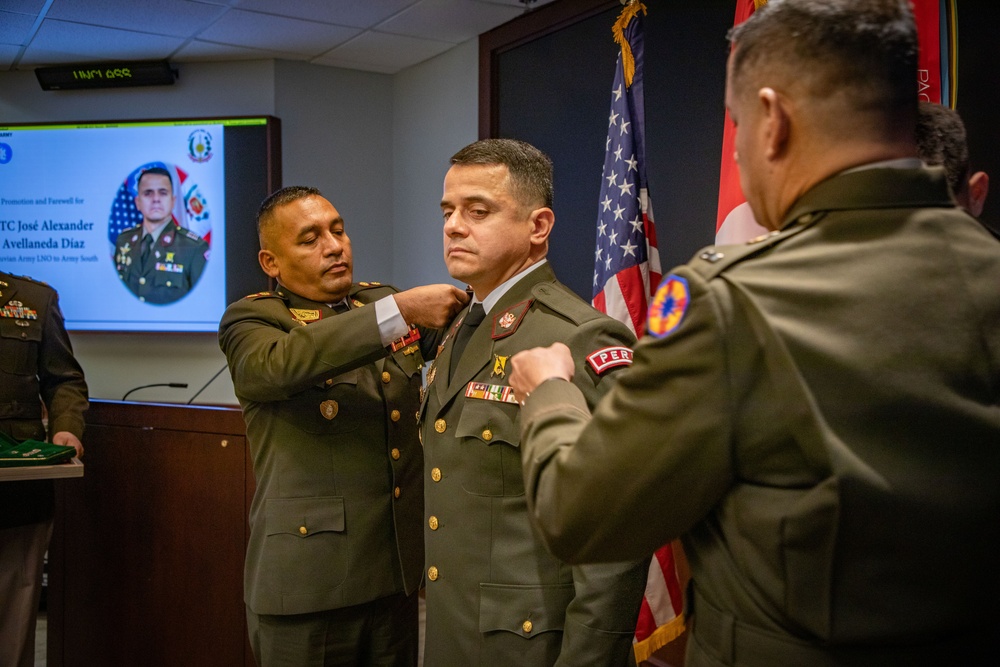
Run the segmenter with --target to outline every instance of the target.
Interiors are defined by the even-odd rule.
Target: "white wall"
[[[392,167],[392,110],[394,105],[391,76],[280,60],[276,68],[276,115],[282,120],[283,184],[317,186],[344,217],[346,231],[351,239],[355,262],[355,280],[391,282],[393,270],[392,244],[385,241],[393,236]]]
[[[435,58],[393,76],[281,61],[179,64],[180,77],[174,86],[86,91],[41,91],[33,72],[0,72],[0,123],[101,120],[268,114],[282,118],[283,183],[319,186],[345,217],[355,251],[357,280],[380,280],[404,287],[447,280],[441,255],[438,203],[448,156],[476,138],[478,53],[475,39]],[[71,336],[77,357],[84,368],[92,398],[117,399],[134,386],[159,382],[188,382],[188,389],[152,388],[136,392],[129,399],[184,403],[226,363],[214,335],[76,333]],[[228,372],[222,372],[194,402],[199,403],[236,404]]]
[[[449,158],[461,148],[478,139],[478,39],[472,39],[431,60],[424,62],[396,75],[394,81],[394,108],[393,123],[394,145],[393,173],[394,177],[394,229],[395,283],[402,288],[437,282],[452,282],[444,265],[440,206],[443,178],[449,166]]]

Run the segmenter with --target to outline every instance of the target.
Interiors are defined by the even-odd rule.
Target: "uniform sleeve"
[[[523,463],[529,509],[549,550],[567,562],[595,562],[647,557],[657,548],[686,532],[714,506],[734,478],[731,444],[733,411],[727,376],[723,311],[718,295],[695,272],[681,268],[691,292],[685,312],[674,330],[660,339],[648,334],[636,345],[632,367],[618,374],[617,381],[592,414],[580,388],[561,380],[540,384],[522,410]]]
[[[256,300],[244,299],[231,305],[224,314],[220,326],[220,346],[227,358],[236,395],[245,399],[262,402],[284,400],[314,384],[370,363],[387,355],[387,349],[382,346],[374,307],[361,308],[303,326],[295,325],[288,332],[283,325],[281,316],[288,317],[283,301],[267,298]]]
[[[648,571],[648,558],[624,562],[573,566],[574,597],[567,607],[562,647],[557,665],[564,666],[587,664],[616,666],[634,664],[633,639]],[[635,343],[632,334],[616,321],[602,318],[588,325],[584,325],[569,343],[577,363],[575,381],[587,405],[595,405],[610,389],[621,370],[613,369],[601,375],[595,374],[585,360],[587,355],[606,347],[631,346]]]
[[[64,326],[64,320],[58,304],[58,297],[53,290],[47,307],[38,362],[38,373],[40,393],[48,411],[49,426],[48,430],[50,434],[66,431],[81,439],[84,429],[84,413],[89,406],[88,391],[81,366],[74,357],[70,340]]]

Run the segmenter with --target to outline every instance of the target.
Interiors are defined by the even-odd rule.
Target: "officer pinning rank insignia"
[[[518,402],[514,396],[514,392],[512,387],[504,385],[496,385],[485,383],[475,382],[471,382],[466,386],[465,397],[470,398],[517,404]]]
[[[675,274],[669,274],[663,281],[657,291],[649,308],[647,327],[651,335],[660,338],[664,338],[675,330],[680,324],[685,314],[690,301],[690,293],[687,281],[682,277]]]
[[[631,349],[621,346],[613,346],[600,349],[592,353],[586,357],[588,363],[598,376],[609,370],[617,367],[631,365],[633,358],[633,353]]]

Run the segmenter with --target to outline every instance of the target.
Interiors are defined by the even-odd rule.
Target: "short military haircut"
[[[811,96],[817,99],[844,92],[855,109],[875,112],[913,123],[917,99],[917,64],[918,46],[916,26],[908,0],[769,0],[747,20],[730,31],[729,38],[733,46],[731,85],[738,94],[748,84],[768,85],[758,74],[784,70],[788,79],[805,83]]]
[[[553,204],[553,169],[551,159],[544,153],[532,145],[522,141],[511,139],[484,139],[471,144],[457,152],[451,159],[452,165],[505,165],[508,170],[512,193],[518,201],[527,206],[534,207],[540,205],[551,208]]]
[[[173,181],[170,172],[161,167],[150,167],[150,168],[143,170],[136,179],[136,191],[140,192],[140,185],[143,178],[148,175],[158,175],[165,176],[170,184],[171,192],[173,192]]]
[[[274,213],[276,209],[298,200],[311,196],[322,196],[321,192],[315,187],[299,186],[288,186],[276,191],[263,200],[258,210],[257,217],[257,229],[262,248],[264,244],[265,233],[274,221]]]
[[[948,181],[954,193],[959,193],[968,185],[969,169],[969,154],[965,126],[957,112],[945,106],[928,102],[920,102],[918,106],[916,137],[918,156],[929,165],[939,165],[945,168]]]

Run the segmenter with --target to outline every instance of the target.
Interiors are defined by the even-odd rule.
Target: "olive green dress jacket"
[[[519,405],[508,396],[509,357],[521,350],[562,340],[570,347],[576,360],[576,384],[589,405],[607,391],[610,376],[622,366],[612,367],[598,375],[584,358],[598,350],[632,345],[633,337],[624,325],[594,310],[559,282],[547,263],[525,276],[503,296],[472,335],[458,365],[451,356],[452,336],[443,346],[435,366],[429,371],[427,393],[422,410],[422,437],[425,454],[426,633],[424,664],[429,667],[588,665],[605,666],[634,663],[631,647],[649,561],[572,567],[551,556],[530,525],[521,473]]]
[[[951,201],[942,169],[879,169],[848,172],[821,182],[794,204],[781,231],[744,246],[709,248],[664,281],[673,285],[672,298],[654,304],[647,334],[636,347],[634,360],[590,417],[587,398],[566,381],[544,382],[522,410],[528,503],[546,544],[571,563],[637,557],[680,535],[694,576],[693,633],[687,648],[688,665],[881,665],[980,664],[974,656],[994,654],[1000,594],[995,545],[1000,543],[1000,244]],[[670,315],[673,330],[653,319],[659,311]]]
[[[419,343],[433,346],[437,340],[425,338],[391,353],[381,342],[373,302],[396,291],[391,288],[363,283],[351,287],[351,310],[339,314],[325,304],[308,301],[284,289],[250,296],[231,305],[222,318],[219,337],[245,417],[256,482],[250,513],[251,534],[245,563],[245,602],[255,614],[297,614],[335,609],[368,602],[397,592],[413,593],[420,584],[423,559],[422,531],[423,491],[420,477],[423,458],[415,427],[422,362]]]
[[[156,304],[172,303],[187,295],[200,279],[206,265],[210,252],[208,243],[195,233],[170,221],[152,245],[148,259],[144,263],[141,258],[142,224],[122,232],[117,238],[114,256],[119,277],[133,294],[141,301]]]
[[[65,329],[56,291],[44,283],[0,272],[0,431],[17,440],[46,440],[46,429],[43,423],[43,401],[48,411],[48,431],[50,435],[64,431],[81,438],[84,431],[84,413],[88,407],[88,392],[81,367],[74,357],[70,340]],[[52,518],[54,496],[52,480],[0,482],[0,529],[35,523]]]

